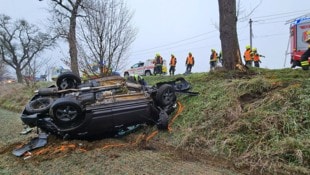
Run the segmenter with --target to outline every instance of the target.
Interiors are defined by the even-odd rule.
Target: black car
[[[100,78],[81,83],[81,79],[70,71],[61,75],[57,78],[56,85],[45,88],[39,89],[34,96],[26,106],[21,116],[23,123],[31,127],[37,127],[46,133],[50,133],[65,138],[88,138],[107,135],[113,135],[128,128],[128,127],[140,124],[157,125],[158,129],[166,130],[168,127],[169,115],[176,109],[176,92],[187,92],[191,85],[181,77],[174,81],[157,83],[155,86],[147,86],[128,81],[120,76],[113,76]]]

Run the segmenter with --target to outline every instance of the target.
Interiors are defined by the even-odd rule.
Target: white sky
[[[177,57],[178,63],[176,67],[176,73],[183,73],[185,70],[185,60],[188,52],[192,52],[196,62],[193,72],[205,72],[209,71],[209,58],[211,49],[220,50],[220,42],[218,29],[216,27],[219,22],[218,11],[218,0],[126,0],[129,8],[134,11],[133,24],[138,30],[138,35],[130,50],[130,56],[127,64],[128,68],[136,62],[145,60],[154,57],[156,53],[160,53],[164,59],[169,60],[172,53]],[[296,17],[310,13],[310,0],[263,0],[262,4],[257,8],[251,16],[253,23],[253,47],[257,48],[259,53],[266,56],[262,61],[261,67],[273,69],[284,68],[285,55],[287,48],[289,36],[289,25],[284,22]],[[37,0],[0,0],[0,13],[8,15],[15,19],[22,18],[42,27],[48,15],[46,9],[47,0],[40,2]],[[245,45],[249,45],[249,17],[243,21],[239,20],[238,27],[238,34],[241,53],[243,53]],[[247,14],[258,4],[259,0],[241,0],[241,17]],[[64,49],[60,50],[59,49],[51,54],[46,53],[45,57],[62,57],[68,52]],[[287,57],[285,67],[289,67],[289,57]],[[61,64],[58,58],[55,58],[55,62]]]

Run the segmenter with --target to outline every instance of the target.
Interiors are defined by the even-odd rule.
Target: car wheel
[[[70,72],[66,72],[66,73],[61,74],[57,79],[56,83],[58,88],[61,90],[75,88],[77,88],[78,85],[81,84],[81,78],[74,74],[75,73]]]
[[[51,108],[51,112],[52,116],[55,121],[55,123],[61,126],[67,127],[70,126],[70,127],[75,126],[79,124],[83,121],[83,115],[82,108],[78,101],[74,100],[76,99],[66,98],[60,98],[55,101]]]
[[[150,76],[151,74],[151,72],[150,71],[146,71],[145,74],[145,76]]]
[[[172,105],[175,103],[176,99],[175,90],[171,85],[167,84],[162,84],[164,85],[160,86],[156,94],[156,100],[159,106],[163,107],[167,106]]]
[[[41,98],[34,99],[34,100],[29,102],[26,106],[25,109],[28,113],[32,114],[37,113],[41,113],[48,112],[48,111],[53,103],[53,98],[49,97],[39,97]]]
[[[125,72],[124,75],[125,78],[129,77],[129,73],[127,72]]]
[[[161,110],[159,114],[159,119],[157,124],[157,128],[160,130],[168,130],[168,126],[169,122],[168,119],[168,115],[165,111]]]

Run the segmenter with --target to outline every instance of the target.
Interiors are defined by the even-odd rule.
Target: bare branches
[[[254,8],[251,8],[250,12],[249,12],[245,14],[244,15],[243,17],[239,18],[239,20],[240,22],[247,21],[250,17],[255,11],[262,3],[262,0],[259,0],[259,1],[255,6]],[[238,18],[241,13],[240,11],[241,9],[240,0],[238,2],[238,7],[237,16]]]
[[[15,70],[17,76],[18,82],[22,82],[22,70],[29,65],[32,60],[36,59],[38,55],[46,49],[53,46],[55,42],[55,38],[54,38],[47,34],[41,33],[39,29],[35,26],[30,24],[25,20],[21,20],[13,22],[11,19],[4,15],[0,15],[0,54],[4,62]]]
[[[65,1],[59,0],[51,0],[53,7],[54,18],[55,18],[58,25],[57,29],[59,34],[67,39],[69,45],[70,63],[72,72],[76,74],[77,75],[79,75],[79,70],[78,61],[77,54],[78,56],[77,46],[76,33],[76,29],[77,17],[79,17],[79,13],[78,15],[79,10],[82,5],[83,0],[74,0],[76,1],[69,0]],[[68,23],[64,23],[67,19]],[[66,24],[68,24],[69,23],[68,27]]]
[[[130,23],[132,18],[132,14],[127,8],[123,1],[118,1],[108,0],[104,1],[96,0],[90,1],[85,1],[84,5],[85,9],[84,9],[86,16],[82,20],[80,27],[81,33],[80,38],[84,47],[85,52],[84,59],[84,63],[95,58],[95,62],[91,64],[98,63],[104,63],[104,66],[108,69],[116,70],[122,64],[122,60],[131,43],[133,42],[136,35],[136,30],[132,27]]]

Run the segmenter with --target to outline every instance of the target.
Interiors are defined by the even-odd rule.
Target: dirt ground
[[[42,174],[132,174],[140,174],[155,175],[160,174],[164,175],[177,174],[196,174],[219,175],[234,175],[238,173],[229,169],[228,165],[212,158],[202,158],[196,155],[190,154],[186,151],[178,150],[161,142],[160,138],[155,136],[147,142],[143,141],[147,135],[140,134],[143,132],[133,133],[122,138],[104,139],[94,141],[72,140],[63,140],[49,135],[48,143],[44,148],[40,148],[29,153],[21,157],[16,157],[11,153],[17,147],[24,144],[36,135],[35,131],[25,136],[18,133],[22,130],[22,124],[19,118],[19,114],[6,111],[0,109],[0,123],[3,125],[0,128],[0,174],[15,174],[19,175]]]

